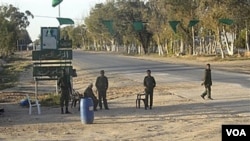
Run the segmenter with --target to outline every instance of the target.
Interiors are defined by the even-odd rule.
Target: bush
[[[54,94],[49,94],[45,96],[46,97],[41,98],[40,104],[43,106],[54,107],[59,107],[60,105],[60,95]]]

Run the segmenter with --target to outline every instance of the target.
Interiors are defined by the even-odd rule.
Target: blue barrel
[[[80,103],[80,110],[81,122],[86,124],[90,124],[93,123],[94,119],[93,102],[91,98],[81,98]]]

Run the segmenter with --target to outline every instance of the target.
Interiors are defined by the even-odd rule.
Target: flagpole
[[[58,6],[58,10],[59,16],[60,18],[60,3]]]

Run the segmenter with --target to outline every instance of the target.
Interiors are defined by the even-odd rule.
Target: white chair
[[[35,103],[32,103],[32,102],[28,94],[27,95],[26,94],[29,105],[29,115],[33,114],[32,113],[32,107],[37,107],[38,113],[39,114],[41,114],[40,105],[38,99],[35,99]]]

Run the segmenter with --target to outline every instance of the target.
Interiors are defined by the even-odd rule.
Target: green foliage
[[[25,30],[29,25],[30,23],[28,19],[28,17],[32,17],[33,19],[33,16],[30,11],[20,12],[18,8],[17,8],[12,5],[0,5],[0,56],[5,57],[11,54],[16,48],[17,39],[18,40],[23,36],[21,33],[21,31]]]
[[[89,46],[94,46],[95,50],[100,50],[104,47],[112,45],[121,46],[143,46],[145,52],[154,45],[159,46],[163,46],[168,45],[165,51],[169,53],[177,53],[172,50],[180,47],[180,41],[183,41],[183,51],[190,51],[185,54],[193,54],[193,36],[195,36],[199,38],[204,38],[213,37],[214,42],[220,42],[220,32],[223,26],[226,32],[235,33],[237,38],[237,44],[245,39],[241,36],[237,36],[240,34],[240,30],[245,29],[250,24],[248,16],[250,11],[250,1],[224,0],[150,0],[146,1],[140,0],[117,0],[115,1],[110,1],[103,3],[96,4],[94,8],[90,12],[89,16],[84,19],[85,24],[75,27],[71,32],[72,38],[76,43],[86,47]],[[176,27],[176,30],[172,31],[169,21],[181,21]],[[222,24],[218,19],[232,19],[233,23],[230,25]],[[102,23],[103,21],[112,21],[112,28],[110,23],[108,26]],[[139,22],[143,23],[143,26],[135,26],[134,22]],[[145,35],[153,35],[149,38]],[[192,28],[194,29],[194,35],[193,35]],[[149,43],[145,41],[149,40]],[[169,43],[171,40],[172,44]],[[173,42],[176,43],[174,46]]]

